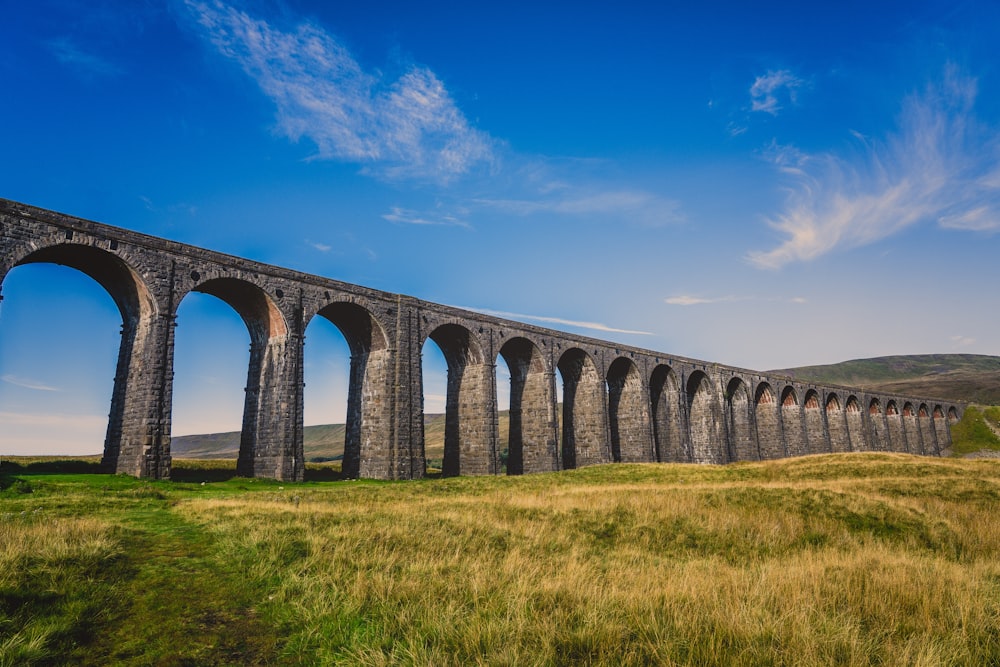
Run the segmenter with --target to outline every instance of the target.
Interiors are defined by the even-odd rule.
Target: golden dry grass
[[[215,534],[225,554],[252,579],[270,582],[262,607],[285,634],[284,660],[303,663],[406,664],[713,664],[758,665],[985,664],[1000,661],[1000,530],[997,520],[1000,465],[992,462],[945,461],[886,454],[826,456],[722,468],[660,465],[612,466],[514,479],[461,479],[405,484],[347,483],[328,488],[287,487],[248,497],[192,499],[179,504],[176,511]]]

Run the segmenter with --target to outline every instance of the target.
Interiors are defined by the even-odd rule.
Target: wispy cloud
[[[610,190],[591,192],[575,188],[549,194],[535,199],[495,199],[483,198],[471,200],[473,204],[495,209],[521,216],[543,213],[561,215],[584,216],[590,215],[603,216],[609,215],[651,226],[659,226],[683,221],[680,204],[674,200],[641,190]]]
[[[742,296],[730,295],[719,297],[713,297],[709,298],[690,295],[678,295],[665,298],[664,302],[670,305],[687,306],[731,302],[759,301],[776,302],[784,302],[796,304],[803,304],[809,302],[803,297],[781,298],[770,297]]]
[[[277,130],[295,142],[305,136],[317,145],[317,158],[342,160],[362,164],[377,175],[392,179],[411,179],[445,183],[494,158],[494,142],[487,134],[472,127],[457,106],[442,81],[427,67],[412,66],[395,81],[387,82],[378,71],[365,71],[345,46],[320,26],[306,22],[287,32],[219,1],[185,0],[187,5],[213,46],[226,57],[235,60],[277,106]]]
[[[323,253],[327,253],[331,251],[332,247],[331,245],[319,242],[314,242],[306,238],[305,242],[307,245],[318,251]]]
[[[83,50],[68,38],[62,37],[46,42],[46,46],[59,63],[70,67],[86,77],[97,76],[105,77],[116,76],[125,72],[120,66],[95,54]]]
[[[62,391],[58,388],[32,379],[18,377],[10,374],[3,374],[0,378],[3,382],[16,386],[32,390],[51,392],[55,392]]]
[[[975,344],[976,339],[967,336],[961,335],[956,335],[949,337],[954,346],[963,347],[969,346]]]
[[[748,259],[759,268],[778,268],[790,262],[811,260],[840,247],[857,247],[877,241],[920,222],[935,222],[945,228],[990,232],[1000,230],[1000,130],[980,124],[972,113],[977,91],[976,81],[949,68],[943,81],[905,99],[897,132],[876,142],[855,133],[860,149],[852,154],[807,154],[788,147],[774,146],[770,154],[776,166],[791,182],[784,210],[766,221],[787,239],[773,250],[749,253]]]
[[[604,324],[584,321],[577,321],[554,317],[532,315],[467,307],[463,307],[463,309],[488,315],[516,320],[546,323],[593,330],[609,333],[615,333],[639,335],[653,335],[651,332],[614,328]]]
[[[788,70],[772,70],[763,75],[756,78],[750,89],[751,101],[751,110],[757,112],[764,112],[775,116],[782,108],[779,98],[779,94],[792,103],[796,103],[798,90],[803,87],[804,81]]]
[[[399,207],[391,207],[389,212],[380,216],[385,220],[399,224],[424,225],[449,226],[471,227],[468,223],[462,219],[452,214],[445,214],[423,213],[416,211]]]

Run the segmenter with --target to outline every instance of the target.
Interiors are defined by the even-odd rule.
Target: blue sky
[[[443,3],[439,4],[173,0],[166,2],[40,0],[6,5],[0,32],[0,196],[196,245],[364,285],[695,358],[764,370],[893,354],[958,352],[1000,354],[996,299],[1000,219],[1000,8],[993,2],[681,3]],[[17,268],[4,280],[0,322],[0,453],[99,451],[108,408],[120,321],[111,301],[91,280],[68,269],[38,265]],[[178,313],[174,433],[238,430],[249,338],[238,316],[212,297],[191,296]],[[347,349],[335,328],[319,323],[307,330],[306,423],[339,421],[345,409]],[[426,348],[428,409],[443,395],[443,367],[433,344]]]

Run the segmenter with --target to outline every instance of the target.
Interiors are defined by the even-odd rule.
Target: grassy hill
[[[239,451],[240,432],[226,432],[214,434],[179,436],[173,438],[171,444],[172,455],[177,458],[206,460],[211,459],[236,459]],[[344,424],[306,426],[303,432],[304,450],[306,461],[332,461],[342,459],[346,428]],[[429,462],[440,465],[444,450],[445,414],[426,414],[424,419],[425,437],[425,454]],[[501,452],[507,448],[509,425],[509,413],[503,410],[499,416],[500,444]]]
[[[989,405],[1000,405],[1000,357],[983,355],[953,354],[891,356],[847,361],[842,363],[775,370],[771,372],[809,381],[862,387],[882,391]]]
[[[280,482],[207,476],[208,483],[148,481],[113,475],[80,474],[4,459],[0,476],[0,665],[491,665],[1000,665],[999,565],[1000,525],[995,519],[1000,462],[938,459],[883,453],[854,453],[722,466],[620,464],[521,477],[456,478],[409,482]],[[178,478],[196,479],[203,462],[177,463]]]

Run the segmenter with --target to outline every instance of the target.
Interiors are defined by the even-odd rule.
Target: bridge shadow
[[[16,459],[6,459],[0,462],[0,474],[5,475],[28,474],[99,474],[108,472],[97,458],[65,459],[54,458],[50,459],[21,461]]]

